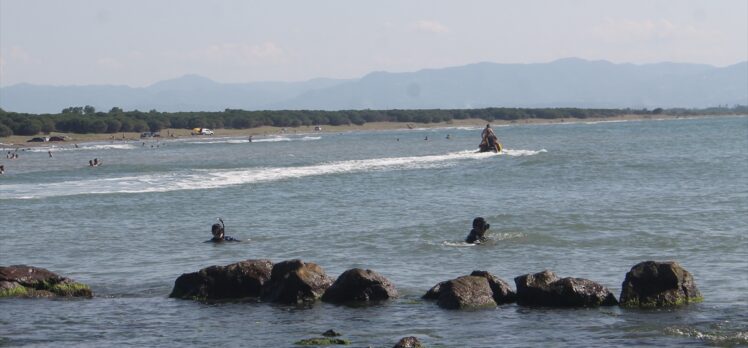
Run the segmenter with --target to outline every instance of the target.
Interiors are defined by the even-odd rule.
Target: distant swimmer
[[[4,165],[0,165],[0,175],[4,174],[5,170]]]
[[[240,242],[240,240],[234,238],[229,236],[225,236],[225,226],[224,221],[220,218],[218,218],[221,224],[217,223],[213,224],[211,230],[213,237],[209,240],[205,242],[219,243],[224,242]]]
[[[480,244],[486,240],[485,234],[490,227],[490,224],[486,223],[485,219],[482,217],[476,217],[473,221],[473,228],[470,232],[465,241],[466,243],[475,244]]]
[[[89,160],[89,166],[92,167],[96,167],[101,165],[102,163],[103,165],[103,161],[98,160],[98,158],[94,158],[93,160]]]
[[[48,151],[49,158],[52,158],[53,156],[51,150]]]
[[[449,139],[447,140],[451,139],[451,135],[449,134],[447,134],[446,137],[446,139]]]
[[[426,141],[430,140],[429,139],[427,135],[424,139]]]

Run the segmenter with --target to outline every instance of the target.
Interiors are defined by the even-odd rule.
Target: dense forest
[[[407,110],[354,110],[332,111],[296,110],[278,111],[251,111],[228,109],[222,112],[179,112],[169,113],[153,110],[146,112],[135,110],[127,112],[116,106],[107,112],[96,111],[92,106],[66,108],[57,114],[31,114],[8,112],[0,109],[0,136],[48,134],[52,132],[81,133],[106,133],[158,131],[165,128],[188,129],[201,127],[217,129],[224,128],[245,129],[263,126],[294,127],[316,125],[361,125],[370,122],[436,123],[458,119],[509,120],[536,119],[611,117],[626,115],[655,115],[659,114],[676,115],[705,115],[748,114],[748,106],[725,106],[703,109],[591,109],[569,108],[510,108]]]

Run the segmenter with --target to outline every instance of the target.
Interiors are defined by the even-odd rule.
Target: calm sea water
[[[429,347],[620,346],[748,345],[748,116],[669,120],[508,126],[495,128],[507,151],[501,155],[475,154],[480,128],[423,129],[335,134],[298,134],[258,137],[251,143],[242,138],[207,137],[163,142],[93,143],[72,147],[41,148],[19,151],[19,160],[4,160],[6,174],[0,178],[0,265],[25,264],[43,267],[91,285],[97,296],[90,300],[0,300],[0,346],[217,346],[284,347],[332,328],[358,346],[391,347],[400,337],[415,335]],[[448,311],[419,299],[434,283],[485,269],[512,283],[515,276],[550,269],[560,275],[593,279],[619,294],[624,275],[634,264],[647,260],[677,260],[692,273],[706,301],[678,309],[646,311],[611,308],[589,309],[529,309],[511,305],[480,311]],[[268,258],[275,262],[296,258],[317,263],[333,278],[353,267],[370,268],[390,278],[403,297],[381,305],[353,308],[320,303],[310,308],[244,303],[206,304],[167,298],[179,274],[253,258]],[[484,216],[491,225],[489,242],[476,247],[462,244],[475,216]],[[227,234],[248,241],[223,245],[204,244],[217,217],[226,220]],[[87,161],[96,157],[105,161],[102,167],[88,168]]]

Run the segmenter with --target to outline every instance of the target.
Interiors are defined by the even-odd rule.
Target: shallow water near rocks
[[[507,126],[495,128],[507,152],[500,154],[475,154],[480,128],[423,129],[334,134],[289,134],[255,138],[252,143],[240,138],[207,137],[164,141],[83,144],[77,149],[67,145],[21,151],[19,160],[0,159],[7,171],[0,179],[0,265],[25,264],[42,267],[91,285],[97,297],[90,300],[0,299],[0,346],[293,346],[293,342],[335,329],[356,346],[391,346],[404,336],[417,336],[426,346],[517,347],[547,345],[618,346],[748,345],[748,237],[748,116],[687,119]],[[560,275],[592,279],[618,293],[627,270],[644,260],[675,260],[692,273],[705,299],[703,303],[664,310],[523,308],[512,304],[480,311],[447,311],[419,298],[435,283],[484,269],[510,282],[518,275],[550,269]],[[176,278],[187,271],[263,257],[276,262],[296,258],[321,265],[332,278],[353,267],[370,268],[391,279],[403,297],[379,305],[352,308],[321,303],[304,308],[245,302],[209,304],[167,298]],[[487,243],[475,247],[462,243],[475,216],[484,216],[491,226]],[[245,242],[216,245],[204,243],[217,216],[225,219],[227,234]],[[96,157],[105,161],[102,167],[87,168],[88,160]]]

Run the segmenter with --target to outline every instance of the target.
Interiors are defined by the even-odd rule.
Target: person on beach
[[[218,223],[213,224],[211,230],[213,237],[209,240],[205,242],[219,243],[224,242],[240,242],[240,240],[234,238],[229,236],[225,236],[225,226],[223,220],[219,218],[220,224]]]
[[[465,242],[471,244],[480,244],[486,240],[485,234],[490,227],[490,224],[486,223],[485,219],[482,217],[476,217],[473,221],[473,227],[466,239]]]

